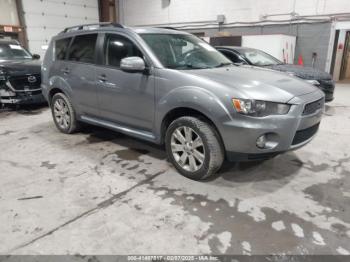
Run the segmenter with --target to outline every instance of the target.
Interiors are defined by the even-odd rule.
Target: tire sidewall
[[[209,148],[206,136],[197,126],[190,121],[183,119],[179,119],[171,123],[167,131],[165,141],[166,145],[166,149],[168,157],[171,162],[180,173],[186,177],[195,180],[199,180],[206,177],[210,161],[210,148]],[[173,133],[177,128],[182,126],[187,126],[191,128],[199,135],[203,142],[205,152],[205,158],[202,167],[198,170],[194,172],[190,172],[184,169],[178,164],[174,158],[171,148],[171,137]]]
[[[51,102],[51,110],[54,122],[57,128],[58,129],[63,133],[68,134],[72,133],[72,132],[74,128],[75,115],[68,97],[61,93],[58,93],[54,95]],[[67,129],[61,128],[59,124],[57,122],[54,112],[54,106],[55,102],[57,99],[61,99],[65,102],[69,112],[70,120],[69,126]]]

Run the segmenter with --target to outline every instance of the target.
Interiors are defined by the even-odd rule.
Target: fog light
[[[266,137],[267,136],[263,135],[259,137],[258,138],[256,141],[256,145],[257,147],[262,149],[266,147]]]

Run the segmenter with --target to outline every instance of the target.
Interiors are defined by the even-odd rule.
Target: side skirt
[[[153,133],[146,131],[132,128],[118,124],[109,121],[103,120],[88,116],[81,116],[80,119],[82,122],[86,122],[86,123],[103,127],[128,135],[144,140],[154,143],[158,144],[156,138]]]

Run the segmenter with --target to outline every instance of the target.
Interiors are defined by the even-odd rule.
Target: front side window
[[[198,38],[192,35],[182,34],[139,34],[150,47],[164,67],[178,69],[201,69],[218,67],[233,64],[226,57],[210,45]]]
[[[282,62],[270,55],[262,51],[253,49],[248,49],[241,51],[241,53],[252,65],[261,66],[268,66],[273,65],[282,64]]]
[[[69,52],[68,60],[86,63],[94,63],[95,49],[97,37],[97,34],[89,34],[87,35],[80,35],[75,37],[71,46]]]
[[[127,38],[123,36],[119,35],[110,34],[106,36],[105,49],[105,64],[111,66],[116,67],[120,67],[120,63],[123,58],[136,56],[139,57],[143,58],[143,56],[141,52],[135,44]]]
[[[71,38],[66,38],[58,40],[55,43],[55,54],[56,60],[64,60],[66,56],[67,50],[68,50],[69,44],[71,40]]]
[[[0,43],[0,61],[3,60],[15,60],[32,59],[32,55],[20,45],[15,43]]]

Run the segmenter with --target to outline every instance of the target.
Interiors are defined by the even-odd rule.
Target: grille
[[[292,145],[296,145],[301,143],[307,140],[313,136],[317,131],[319,127],[319,123],[315,125],[305,129],[297,131],[295,135],[293,140]]]
[[[305,106],[302,114],[305,115],[313,114],[314,113],[319,109],[323,107],[324,103],[324,99],[322,99],[324,98],[320,99],[316,101],[306,104]]]
[[[16,91],[31,90],[40,88],[41,78],[41,76],[37,74],[33,75],[19,76],[11,76],[9,79],[9,81],[11,85]],[[29,77],[35,77],[36,82],[35,80],[34,82],[32,78],[33,83],[29,81]]]

